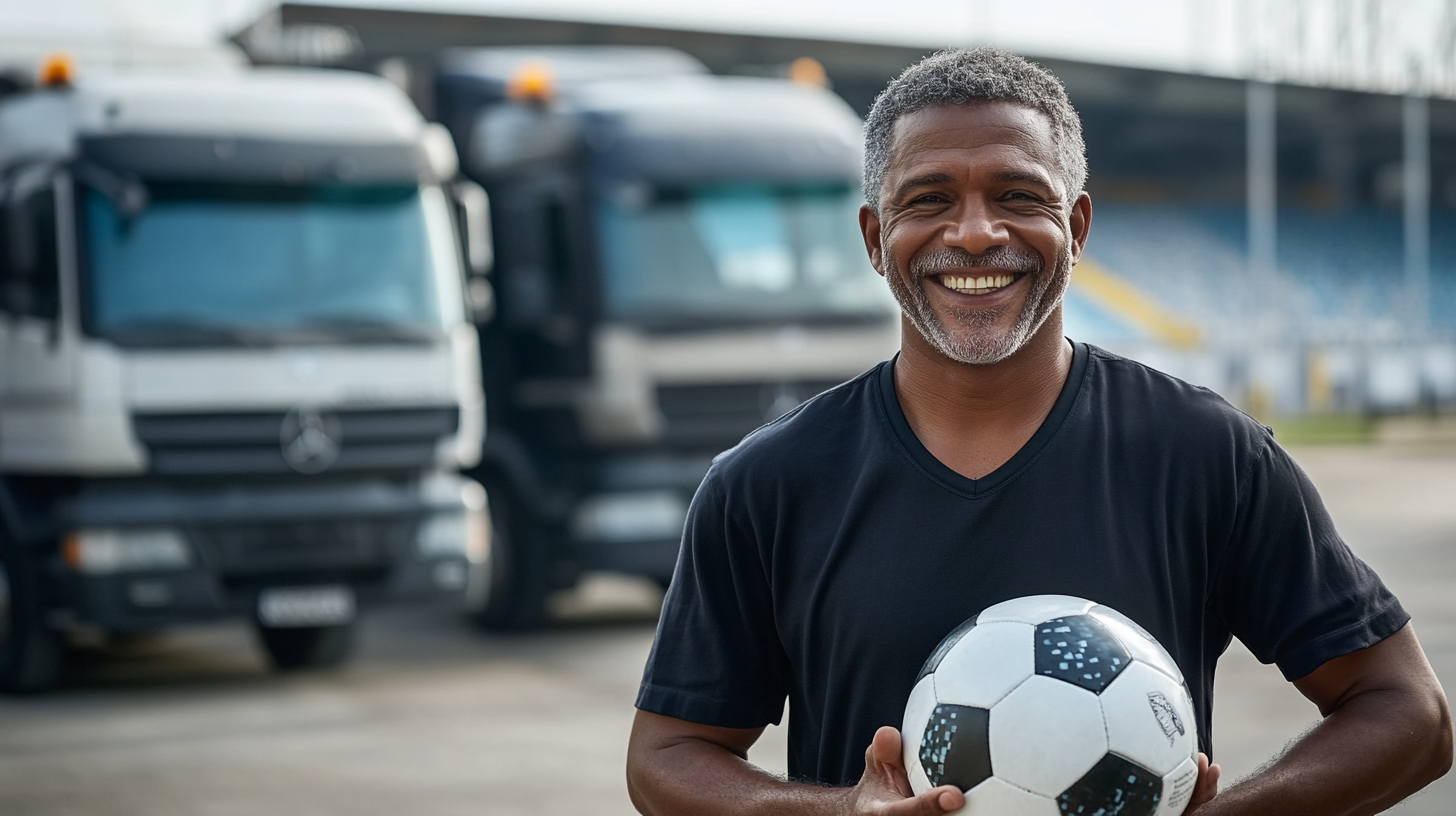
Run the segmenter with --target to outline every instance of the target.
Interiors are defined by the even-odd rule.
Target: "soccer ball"
[[[902,732],[905,767],[916,795],[943,784],[953,784],[966,792],[966,813],[1005,816],[1179,816],[1188,804],[1197,776],[1197,742],[1191,698],[1178,666],[1156,640],[1132,620],[1106,606],[1071,596],[1045,595],[1019,598],[994,605],[950,632],[927,660],[908,699]]]

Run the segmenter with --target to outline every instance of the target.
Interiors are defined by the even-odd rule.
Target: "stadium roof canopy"
[[[785,75],[792,60],[811,56],[823,65],[834,89],[863,114],[888,80],[934,49],[927,47],[581,21],[308,4],[284,3],[233,38],[255,61],[326,64],[383,72],[394,69],[429,116],[433,63],[442,49],[463,46],[609,44],[674,46],[691,54],[719,74]],[[1094,193],[1143,200],[1188,199],[1234,203],[1243,201],[1246,82],[1234,78],[1036,57],[1063,80],[1085,123]],[[1398,202],[1390,177],[1402,157],[1400,97],[1384,94],[1287,85],[1279,89],[1279,168],[1281,200],[1341,205]],[[1435,204],[1456,207],[1456,102],[1437,101],[1430,106]]]

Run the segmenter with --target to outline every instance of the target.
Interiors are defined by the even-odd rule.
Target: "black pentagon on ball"
[[[1161,777],[1120,756],[1108,753],[1090,771],[1058,797],[1059,811],[1067,816],[1150,816],[1156,811],[1161,798],[1163,782]]]
[[[942,639],[923,665],[916,679],[916,683],[936,670],[941,662],[952,647],[977,625],[978,616],[973,616],[960,624]]]
[[[989,735],[989,711],[981,708],[959,705],[941,704],[936,707],[930,717],[922,737],[919,754],[922,767],[932,786],[951,784],[966,791],[992,775]]]
[[[1063,680],[1099,694],[1130,662],[1130,654],[1113,634],[1095,618],[1083,614],[1050,620],[1037,625],[1035,639],[1035,674]]]

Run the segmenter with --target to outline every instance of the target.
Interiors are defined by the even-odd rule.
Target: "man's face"
[[[873,265],[885,276],[905,315],[929,345],[947,357],[970,365],[1002,362],[1026,344],[1060,308],[1073,265],[1079,257],[1090,222],[1090,201],[1084,193],[1068,202],[1056,170],[1050,123],[1041,113],[1008,103],[985,103],[969,106],[934,107],[909,114],[896,123],[893,149],[881,193],[880,216],[863,209],[860,221]],[[1047,327],[1060,332],[1059,319]]]

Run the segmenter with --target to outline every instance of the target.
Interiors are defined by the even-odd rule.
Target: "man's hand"
[[[865,757],[866,770],[860,781],[851,791],[851,814],[884,814],[888,816],[928,816],[953,813],[965,806],[965,795],[952,784],[934,788],[917,797],[913,796],[903,764],[901,737],[896,729],[886,726],[877,731]],[[1191,816],[1202,805],[1213,799],[1217,793],[1221,770],[1217,764],[1211,764],[1207,755],[1200,752],[1197,757],[1198,777],[1184,816]]]
[[[1207,755],[1201,752],[1197,755],[1198,775],[1194,790],[1183,816],[1191,816],[1202,805],[1213,799],[1218,791],[1218,782],[1221,775],[1221,768],[1215,764],[1211,764]]]
[[[934,788],[918,796],[913,795],[903,763],[900,734],[894,727],[885,726],[878,729],[865,753],[865,771],[860,781],[850,791],[849,814],[882,814],[886,816],[931,816],[955,812],[966,804],[964,795],[956,786],[946,785]]]
[[[953,786],[943,786],[913,797],[901,756],[901,741],[897,729],[888,726],[878,729],[866,753],[866,771],[854,787],[835,787],[788,781],[768,774],[746,762],[747,751],[764,729],[735,729],[707,726],[638,710],[629,747],[627,772],[629,793],[639,812],[652,816],[936,816],[957,811],[965,805],[965,796]]]

